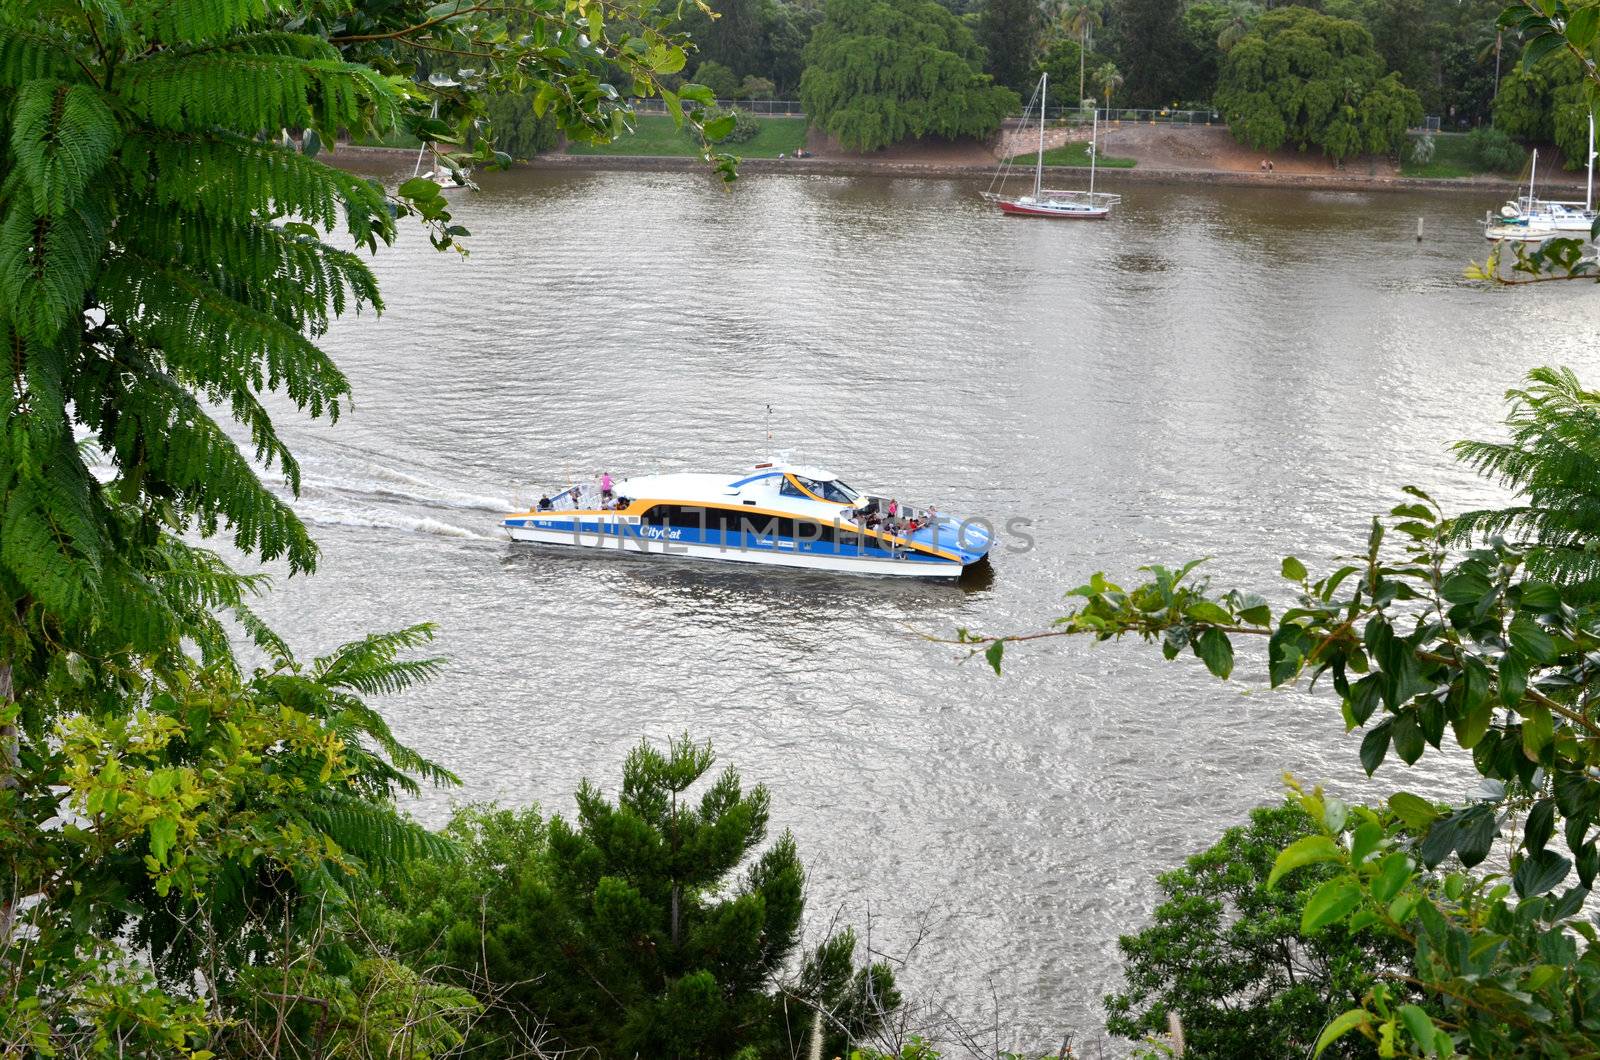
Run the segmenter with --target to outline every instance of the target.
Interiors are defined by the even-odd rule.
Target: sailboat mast
[[[1094,192],[1095,173],[1097,158],[1098,108],[1094,109],[1092,122],[1091,141],[1089,146],[1090,162],[1089,196],[1092,204]]]
[[[1585,207],[1586,211],[1592,211],[1593,205],[1594,164],[1595,156],[1595,123],[1592,111],[1589,116],[1588,129],[1588,148],[1586,194]]]
[[[1045,117],[1046,102],[1048,97],[1047,88],[1048,72],[1042,74],[1039,89],[1039,132],[1038,153],[1036,159],[1036,173],[1034,195],[1036,199],[1041,198],[1042,178],[1042,166],[1044,149]]]
[[[1535,187],[1538,149],[1535,148],[1532,152],[1532,157],[1530,167],[1530,180],[1528,196],[1528,208],[1531,212],[1535,199]]]

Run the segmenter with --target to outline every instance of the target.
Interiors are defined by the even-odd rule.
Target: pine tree
[[[811,1005],[830,1012],[830,1049],[844,1053],[844,1031],[863,1037],[900,1002],[886,965],[855,966],[855,936],[848,931],[832,936],[805,957],[798,978],[786,983],[782,973],[799,946],[805,877],[794,841],[787,832],[766,846],[771,799],[762,785],[746,790],[734,768],[712,777],[713,750],[684,738],[662,751],[645,743],[628,754],[615,803],[586,781],[577,794],[577,821],[474,809],[457,816],[450,829],[466,851],[465,867],[421,864],[392,889],[398,913],[384,918],[399,945],[421,967],[442,961],[473,973],[466,981],[503,987],[474,1045],[485,1056],[511,1055],[512,1029],[544,1019],[566,1048],[609,1056],[683,1057],[790,1056],[788,1029],[809,1025]]]

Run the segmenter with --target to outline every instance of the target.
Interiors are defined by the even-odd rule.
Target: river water
[[[1475,225],[1493,196],[1341,193],[1132,184],[1111,222],[1071,224],[1001,218],[965,182],[753,174],[728,191],[698,173],[528,172],[487,176],[456,214],[473,232],[468,260],[435,253],[414,228],[375,261],[389,310],[340,324],[325,344],[354,382],[356,409],[336,426],[281,420],[307,472],[300,508],[325,551],[318,574],[280,582],[261,610],[308,652],[399,623],[436,621],[448,676],[383,705],[400,736],[463,775],[465,788],[424,797],[412,809],[437,824],[453,800],[496,799],[571,814],[573,789],[586,776],[614,791],[628,748],[688,731],[773,793],[773,829],[792,828],[808,866],[812,931],[839,915],[893,954],[923,936],[901,978],[920,998],[947,999],[969,1028],[988,1027],[998,998],[1001,1044],[1054,1049],[1067,1030],[1094,1056],[1102,1030],[1101,996],[1117,984],[1116,936],[1148,922],[1157,875],[1278,794],[1285,769],[1361,797],[1404,782],[1455,795],[1468,783],[1459,770],[1384,768],[1371,786],[1328,699],[1210,680],[1192,657],[1169,664],[1141,645],[1047,642],[1012,651],[1004,678],[930,636],[1040,629],[1093,570],[1132,578],[1139,564],[1210,556],[1214,578],[1284,595],[1277,561],[1291,551],[1315,566],[1361,547],[1367,519],[1414,482],[1459,509],[1494,496],[1450,459],[1448,442],[1497,432],[1504,390],[1536,363],[1563,362],[1600,381],[1592,287],[1496,290],[1462,280],[1463,265],[1485,251]],[[777,446],[865,487],[955,514],[1030,521],[997,552],[987,580],[928,585],[515,547],[497,533],[496,516],[570,476],[691,469],[735,473],[767,455],[765,404]]]

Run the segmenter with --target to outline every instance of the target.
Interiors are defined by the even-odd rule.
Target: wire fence
[[[1111,108],[1102,108],[1098,110],[1100,122],[1131,124],[1159,124],[1205,126],[1226,124],[1220,113],[1212,110]],[[1073,107],[1047,107],[1044,114],[1047,121],[1071,124],[1090,124],[1095,116],[1096,110]],[[1008,123],[1020,123],[1025,117],[1021,115],[1014,115],[1008,119]],[[1029,120],[1037,121],[1037,112],[1027,116]]]
[[[796,100],[753,100],[719,99],[714,102],[720,108],[737,108],[751,114],[762,116],[789,117],[804,118],[805,114],[802,104]],[[664,101],[659,98],[637,99],[633,104],[635,112],[641,113],[664,114],[668,112]]]

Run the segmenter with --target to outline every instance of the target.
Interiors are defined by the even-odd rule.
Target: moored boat
[[[1484,237],[1492,241],[1540,242],[1555,237],[1588,239],[1600,214],[1594,208],[1593,186],[1595,151],[1595,129],[1592,116],[1589,123],[1586,194],[1584,202],[1539,199],[1536,194],[1538,150],[1532,151],[1527,194],[1504,204],[1498,214],[1487,213],[1484,223]]]
[[[571,484],[529,511],[507,515],[500,523],[512,540],[862,574],[950,578],[987,559],[993,532],[980,520],[959,521],[930,508],[916,508],[857,491],[826,470],[768,462],[737,476],[697,473],[634,476],[614,481],[608,493],[597,484]]]
[[[1094,112],[1088,149],[1090,163],[1088,191],[1047,189],[1043,187],[1043,163],[1045,148],[1045,110],[1048,97],[1048,73],[1044,73],[1023,115],[1022,122],[1026,125],[1036,103],[1039,112],[1038,146],[1034,167],[1033,189],[1031,194],[1009,196],[1004,193],[1005,182],[1011,168],[1010,156],[1002,159],[989,190],[983,193],[984,198],[996,204],[1002,212],[1011,215],[1058,219],[1104,220],[1108,217],[1112,207],[1121,202],[1121,195],[1094,191],[1098,140],[1098,109]]]

